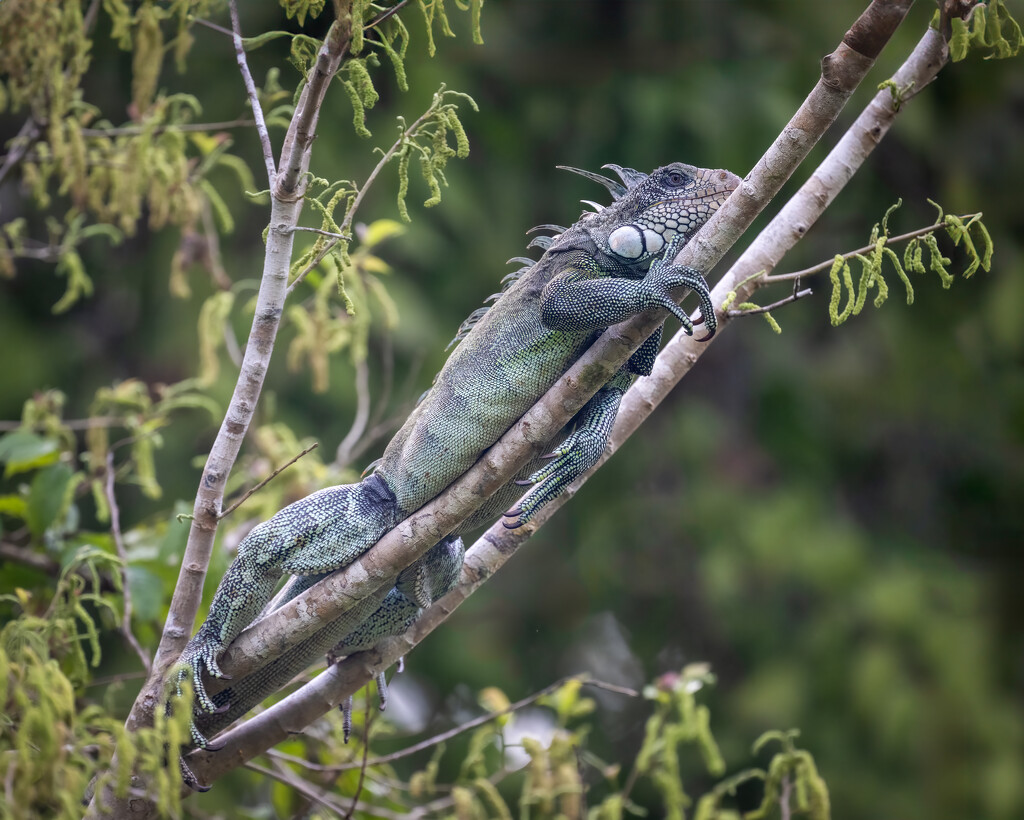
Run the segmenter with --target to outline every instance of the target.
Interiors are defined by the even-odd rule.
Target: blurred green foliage
[[[897,235],[934,222],[930,198],[956,214],[982,212],[996,249],[991,269],[944,290],[937,277],[916,279],[913,307],[895,301],[831,328],[828,284],[819,276],[814,296],[778,313],[785,334],[752,320],[724,333],[673,397],[524,551],[411,659],[409,672],[445,721],[477,709],[469,692],[496,685],[515,698],[579,670],[631,687],[695,661],[710,661],[719,683],[708,695],[714,737],[728,766],[746,766],[751,739],[770,729],[797,726],[841,818],[1014,818],[1024,813],[1024,610],[1018,590],[1024,569],[1024,229],[1019,188],[1024,176],[1024,74],[1014,62],[971,58],[947,67],[906,109],[868,163],[785,264],[796,271],[858,247],[893,200],[905,201],[888,226]],[[462,114],[472,153],[430,180],[447,187],[440,208],[419,209],[436,191],[412,173],[408,227],[383,236],[396,212],[397,167],[386,169],[362,206],[348,272],[319,267],[296,294],[306,310],[283,329],[262,406],[229,490],[237,495],[316,439],[323,443],[228,519],[210,577],[217,577],[244,529],[315,486],[351,479],[383,446],[373,439],[350,465],[331,456],[357,416],[358,348],[366,353],[372,429],[402,416],[444,359],[443,348],[461,320],[498,286],[505,259],[521,254],[528,226],[571,220],[593,189],[554,165],[596,168],[609,161],[647,169],[674,159],[746,173],[795,110],[864,1],[490,0],[482,20],[483,47],[472,45],[470,14],[433,19],[428,41],[416,3],[403,13],[412,37],[389,28],[387,45],[404,56],[404,75],[380,46],[381,66],[366,58],[378,99],[336,88],[319,128],[313,171],[322,180],[364,180],[391,143],[396,116],[414,122],[443,82],[475,98],[481,111]],[[28,544],[41,561],[0,563],[0,617],[47,614],[59,574],[91,555],[101,582],[121,578],[102,469],[113,454],[136,636],[153,647],[176,573],[199,468],[234,383],[229,344],[247,331],[267,209],[246,196],[262,158],[252,130],[223,127],[211,136],[159,130],[168,123],[248,119],[228,39],[195,24],[176,36],[181,4],[140,4],[162,20],[140,20],[153,47],[170,58],[156,74],[116,17],[100,14],[87,67],[80,43],[44,55],[68,82],[81,75],[83,100],[6,86],[0,136],[7,145],[32,111],[76,159],[84,129],[128,122],[129,132],[90,142],[95,153],[59,192],[50,156],[0,183],[1,249],[39,249],[25,238],[47,239],[47,250],[0,265],[0,417],[30,424],[1,438],[0,536]],[[94,626],[69,611],[63,673],[84,687],[87,675],[113,683],[76,691],[79,718],[127,711],[141,666],[116,633],[117,613],[87,598],[80,602]],[[597,696],[585,750],[603,762],[634,760],[643,748],[648,707]],[[264,40],[248,55],[262,93],[277,147],[297,73],[288,39]],[[820,159],[918,39],[935,7],[924,1],[915,7],[812,160]],[[212,812],[296,811],[295,795],[262,775],[239,771],[203,800]],[[287,12],[268,3],[242,5],[244,33],[278,30],[322,36],[327,25],[303,2]],[[765,794],[753,780],[718,793],[697,753],[680,763],[693,790],[753,812]],[[529,749],[536,783],[555,776],[572,748]],[[25,21],[0,33],[3,71],[19,59]],[[437,781],[451,781],[473,747],[452,742],[458,752],[436,759]],[[641,778],[629,799],[658,813],[665,790]],[[116,173],[105,163],[134,139],[136,160]],[[89,227],[116,206],[127,218],[112,231]],[[25,664],[22,639],[5,643],[7,665]],[[362,115],[371,138],[353,133],[351,100]],[[322,227],[335,187],[306,223]],[[336,284],[340,274],[355,314],[350,321]],[[49,212],[29,204],[31,192],[52,198]],[[338,780],[338,791],[355,789],[355,770]],[[778,735],[790,766],[804,760]],[[67,693],[53,689],[54,710],[67,709]],[[429,752],[402,773],[428,768]]]

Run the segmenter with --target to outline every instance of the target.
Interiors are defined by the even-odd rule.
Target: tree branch
[[[423,123],[431,113],[429,109],[405,130],[383,155],[356,194],[339,228],[339,234],[333,235],[328,232],[313,231],[333,236],[330,242],[326,243],[317,256],[300,271],[289,285],[287,291],[289,295],[322,260],[329,254],[342,238],[346,237],[354,219],[356,212],[367,192],[386,165]]]
[[[347,50],[351,35],[351,0],[338,4],[338,17],[331,25],[301,94],[283,143],[279,166],[280,171],[276,183],[271,184],[276,198],[288,201],[301,197],[300,181],[308,166],[308,156],[314,137],[321,107],[327,88],[335,75]]]
[[[272,179],[271,209],[264,264],[253,321],[234,393],[205,465],[193,510],[193,519],[179,575],[151,675],[136,700],[125,726],[130,731],[151,723],[154,710],[163,706],[163,679],[169,666],[176,660],[192,632],[213,547],[226,482],[254,413],[272,354],[283,309],[293,247],[293,227],[298,224],[303,199],[293,190],[280,197],[281,186]],[[318,93],[310,93],[310,84],[302,92],[282,153],[282,164],[297,179],[307,170],[311,144],[325,85],[321,83]],[[337,37],[337,23],[319,51],[317,67],[327,78],[334,75],[348,42]],[[144,813],[136,800],[132,808],[106,794],[93,801],[94,812],[100,803],[114,815],[143,817]],[[294,135],[301,121],[305,138],[297,142]]]
[[[260,103],[258,92],[248,65],[240,29],[237,0],[229,0],[229,8],[232,26],[232,36],[236,59],[243,80],[253,113],[256,128],[259,138],[270,186],[273,187],[277,173],[274,162],[273,150],[269,134]]]

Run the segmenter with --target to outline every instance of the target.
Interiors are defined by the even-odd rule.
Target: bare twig
[[[369,23],[365,25],[364,29],[368,29],[376,27],[395,14],[402,8],[408,4],[411,0],[401,0],[398,3],[381,13],[379,16]]]
[[[294,232],[309,232],[314,233],[332,238],[338,241],[346,241],[351,239],[351,235],[329,231],[317,228],[302,226],[296,226],[290,230]]]
[[[125,136],[132,136],[146,134],[158,135],[167,132],[203,132],[248,127],[256,125],[253,119],[243,118],[234,120],[208,123],[172,123],[155,126],[124,126],[108,128],[81,128],[80,132],[83,137],[94,138]]]
[[[370,414],[369,368],[365,358],[356,363],[355,384],[357,403],[356,413],[351,428],[338,446],[335,459],[335,464],[340,467],[345,467],[351,462],[353,449],[363,435],[366,430]]]
[[[295,790],[314,803],[318,804],[336,814],[340,814],[345,810],[332,796],[323,790],[317,789],[301,778],[296,776],[285,767],[281,766],[276,766],[272,769],[257,764],[250,761],[244,764],[246,768],[279,782]]]
[[[780,820],[791,820],[792,814],[792,808],[790,804],[793,787],[793,783],[791,775],[787,774],[782,777],[779,799]]]
[[[11,259],[24,258],[47,262],[56,262],[60,257],[62,249],[62,245],[48,244],[42,243],[36,244],[34,240],[28,240],[31,244],[28,246],[23,245],[17,251],[4,248],[0,253]]]
[[[30,115],[23,124],[18,133],[9,143],[12,147],[10,151],[5,157],[3,163],[0,167],[0,183],[2,183],[7,174],[17,165],[33,145],[40,133],[40,129],[34,118]]]
[[[203,18],[193,18],[193,22],[216,32],[232,38],[234,37],[234,32],[231,30]]]
[[[801,290],[796,290],[789,296],[775,302],[769,305],[745,309],[728,310],[726,315],[730,317],[737,317],[757,315],[766,313],[811,295],[813,291],[809,288]]]
[[[628,688],[592,679],[585,675],[569,675],[514,703],[503,709],[485,714],[410,746],[390,754],[370,759],[367,766],[376,766],[393,762],[446,742],[459,735],[519,710],[556,691],[570,681],[579,679],[583,685],[591,686],[631,697],[639,697],[640,693]],[[332,767],[338,772],[355,768],[361,764],[347,763]]]
[[[295,463],[300,459],[315,449],[319,447],[319,443],[315,442],[292,458],[287,462],[273,471],[271,474],[247,491],[237,500],[219,514],[217,518],[221,519],[227,516],[233,512],[239,507],[250,497],[264,487],[286,469]]]
[[[347,238],[347,232],[353,221],[355,214],[367,192],[386,165],[429,116],[429,112],[425,112],[411,125],[406,129],[383,155],[356,194],[339,228],[340,238]],[[334,248],[340,240],[336,237],[326,244],[319,253],[293,280],[289,285],[287,291],[289,296],[298,285]]]
[[[270,186],[273,188],[277,173],[274,161],[273,149],[259,99],[259,95],[249,68],[242,39],[237,4],[237,0],[229,0],[229,6],[236,60],[246,88],[260,142]]]
[[[359,777],[353,794],[351,803],[345,815],[343,820],[351,820],[359,802],[367,772],[367,764],[369,752],[370,735],[372,723],[377,714],[371,707],[371,695],[368,688],[365,693],[364,728],[363,745],[359,769]]]
[[[60,426],[76,431],[102,428],[122,427],[126,426],[125,419],[118,417],[104,417],[98,416],[90,418],[63,420],[59,422]],[[10,420],[1,420],[0,425],[0,432],[11,431],[27,427],[22,421]],[[43,430],[42,423],[34,426]]]
[[[131,630],[132,598],[127,576],[128,558],[121,531],[118,505],[114,488],[115,470],[113,460],[113,451],[108,451],[106,459],[106,472],[104,484],[105,494],[110,513],[110,529],[118,556],[121,560],[120,572],[122,582],[123,612],[120,630],[126,641],[139,658],[147,674],[151,671],[152,662],[148,654],[143,648]]]
[[[60,562],[48,556],[37,553],[29,549],[20,547],[8,542],[0,542],[0,561],[6,561],[19,564],[55,578],[60,576],[62,569]]]
[[[84,688],[106,687],[127,681],[141,679],[146,677],[146,672],[134,671],[100,677],[95,678],[84,684]]]
[[[16,563],[55,578],[60,578],[63,568],[59,561],[8,541],[0,542],[0,561]],[[99,573],[100,585],[100,592],[119,592],[119,586],[111,576],[104,571]],[[92,575],[79,568],[74,572],[91,580]],[[17,537],[17,533],[7,534]]]

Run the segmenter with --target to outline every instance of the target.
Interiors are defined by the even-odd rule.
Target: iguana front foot
[[[673,264],[673,260],[686,242],[686,236],[678,233],[668,244],[663,256],[653,262],[645,278],[638,284],[643,308],[661,307],[670,311],[682,324],[687,335],[693,335],[695,324],[705,324],[709,334],[697,340],[705,343],[714,336],[717,329],[717,320],[707,283],[701,272],[691,267]],[[700,305],[696,320],[692,320],[673,297],[671,291],[682,287],[689,288],[697,295]]]

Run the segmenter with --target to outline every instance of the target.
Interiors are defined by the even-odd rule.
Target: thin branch
[[[370,735],[372,723],[378,713],[371,709],[371,695],[368,688],[365,693],[364,732],[362,753],[359,765],[359,775],[350,806],[344,816],[344,820],[351,820],[359,802],[367,772],[367,765],[369,750]],[[380,707],[383,708],[383,700]]]
[[[62,568],[57,560],[7,542],[0,542],[0,561],[6,561],[19,564],[55,578],[60,576]]]
[[[108,451],[106,459],[106,472],[104,484],[105,495],[110,514],[110,529],[118,556],[121,561],[120,572],[122,583],[123,610],[121,631],[126,641],[139,658],[147,674],[151,671],[152,662],[148,654],[143,648],[131,630],[132,598],[127,576],[128,558],[121,531],[118,505],[114,488],[115,469],[113,459],[113,451]]]
[[[455,806],[455,795],[452,793],[446,796],[438,798],[423,805],[411,808],[404,817],[408,820],[418,820],[425,817],[435,816],[442,812]],[[511,770],[503,766],[485,779],[494,786],[500,784],[504,779],[519,770]],[[378,812],[374,806],[373,813]]]
[[[370,412],[369,368],[365,358],[356,363],[355,384],[357,403],[356,413],[351,427],[337,448],[335,462],[339,467],[345,467],[351,462],[353,449],[365,432],[369,420]]]
[[[831,268],[834,263],[834,257],[809,268],[799,271],[780,274],[765,275],[756,283],[759,287],[786,281],[796,280],[813,275]],[[887,245],[905,241],[925,235],[939,229],[947,227],[947,223],[943,221],[887,239]],[[844,260],[848,260],[860,255],[868,253],[874,250],[875,244],[870,244],[841,255]],[[961,216],[961,220],[968,220],[981,216],[980,212]]]
[[[244,82],[249,99],[262,150],[270,186],[273,188],[277,173],[274,161],[273,149],[259,99],[259,95],[249,68],[240,29],[237,0],[229,0],[229,8],[232,25],[232,34],[237,63]]]
[[[807,288],[802,290],[796,291],[789,296],[766,306],[759,306],[754,308],[729,310],[726,315],[730,317],[737,317],[757,315],[766,313],[811,295],[813,292],[811,288]]]
[[[249,761],[244,764],[245,768],[277,781],[295,790],[311,801],[322,806],[330,811],[340,815],[344,810],[342,806],[333,800],[331,795],[323,790],[316,789],[306,781],[293,775],[286,767],[277,767],[271,769]]]
[[[95,678],[84,684],[84,688],[107,687],[113,684],[122,683],[126,681],[133,680],[142,679],[146,677],[146,673],[138,671],[134,671],[100,677]]]
[[[16,563],[47,575],[53,578],[59,578],[63,570],[60,562],[47,556],[36,553],[29,549],[4,540],[0,545],[0,561]],[[119,587],[112,577],[105,572],[100,572],[100,591],[105,592],[119,592]],[[86,573],[81,567],[74,571],[84,577],[91,580],[91,575]],[[17,535],[10,532],[8,535]]]
[[[210,29],[216,32],[232,38],[234,37],[234,32],[231,30],[205,19],[196,17],[197,18],[193,18],[193,22]]]
[[[123,126],[106,129],[98,128],[83,128],[79,130],[83,137],[96,138],[124,136],[133,136],[145,134],[157,135],[167,132],[203,132],[255,126],[255,120],[247,118],[240,118],[229,121],[206,123],[171,123],[152,127],[140,126]]]
[[[792,814],[792,808],[790,804],[793,787],[793,782],[791,776],[787,773],[782,777],[779,798],[780,820],[791,820]]]
[[[88,33],[91,32],[95,24],[101,4],[101,0],[92,0],[86,12],[83,16],[83,30]]]
[[[337,233],[317,228],[301,226],[296,226],[290,229],[293,232],[309,232],[314,233],[332,238],[338,241],[347,241],[352,238],[350,234]]]
[[[376,27],[395,14],[402,8],[408,4],[411,0],[401,0],[397,4],[386,10],[371,22],[365,25],[363,29],[370,29]]]
[[[33,246],[29,247],[22,246],[17,250],[2,249],[1,253],[5,256],[11,259],[24,258],[47,262],[55,262],[60,258],[62,247],[61,245],[44,244],[34,245],[33,241]]]
[[[237,509],[250,497],[268,484],[282,472],[306,455],[319,447],[319,443],[315,442],[292,458],[287,462],[276,469],[268,476],[242,495],[238,500],[233,503],[219,514],[217,518],[221,519],[229,515]]]
[[[3,163],[0,167],[0,183],[2,183],[7,174],[18,164],[33,145],[40,132],[38,124],[33,117],[29,116],[23,124],[17,135],[9,144],[13,146],[10,151],[5,157]]]
[[[60,426],[71,430],[80,431],[101,428],[127,427],[126,419],[120,417],[99,416],[81,419],[60,420]],[[0,421],[0,431],[6,431],[18,429],[26,426],[22,421]],[[42,429],[42,423],[33,426]]]
[[[592,679],[585,675],[569,675],[555,682],[503,709],[485,714],[410,746],[390,754],[370,759],[367,766],[377,766],[399,760],[448,741],[459,735],[519,710],[554,692],[572,680],[580,680],[583,685],[591,686],[631,697],[639,697],[640,693],[628,688]],[[355,768],[361,764],[347,763],[332,768],[339,772]]]
[[[319,264],[336,246],[341,241],[337,238],[333,238],[330,242],[326,243],[324,247],[321,251],[292,281],[287,287],[286,294],[290,295],[309,273],[313,271]]]
[[[12,147],[11,151],[4,157],[3,162],[0,166],[0,183],[2,183],[7,174],[21,161],[38,138],[40,134],[40,127],[34,116],[30,114],[19,130],[18,134],[9,143]],[[101,0],[92,0],[82,19],[82,30],[88,34],[93,28],[97,18]],[[65,69],[64,74],[65,78],[69,76],[70,69]]]
[[[429,110],[418,118],[412,125],[405,129],[399,137],[383,155],[356,194],[339,228],[341,238],[346,238],[348,229],[352,224],[355,214],[367,192],[386,165],[416,131],[426,120],[429,114]],[[334,248],[340,242],[339,238],[334,238],[324,246],[320,252],[293,280],[286,291],[290,295],[294,290],[304,279]]]

